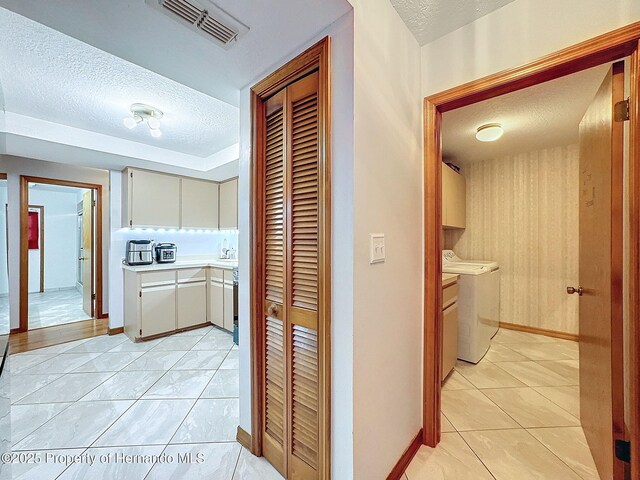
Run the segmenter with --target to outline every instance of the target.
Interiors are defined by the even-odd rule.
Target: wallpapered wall
[[[483,161],[462,164],[462,174],[466,177],[467,193],[467,228],[463,230],[446,230],[444,241],[445,247],[454,250],[461,258],[495,260],[499,262],[501,269],[501,321],[569,333],[578,334],[578,296],[566,294],[566,286],[578,284],[578,213],[579,173],[578,169],[579,151],[578,145],[569,145]]]

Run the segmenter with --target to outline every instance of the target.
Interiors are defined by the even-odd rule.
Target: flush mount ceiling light
[[[162,135],[160,128],[160,120],[163,116],[163,112],[156,108],[142,103],[133,103],[130,108],[131,115],[124,118],[123,123],[127,128],[132,129],[142,122],[146,122],[146,123],[150,130],[151,135],[156,138]]]
[[[504,131],[501,125],[497,123],[493,123],[479,126],[476,133],[476,139],[482,142],[492,142],[497,140],[503,135]]]

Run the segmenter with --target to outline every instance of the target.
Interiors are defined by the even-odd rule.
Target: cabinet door
[[[181,209],[181,228],[218,228],[218,183],[182,178]]]
[[[453,173],[451,169],[443,162],[441,166],[442,196],[442,200],[441,204],[442,210],[442,225],[446,227],[449,226],[448,215],[448,206],[450,194],[452,187],[452,179],[451,177]]]
[[[224,286],[223,313],[223,327],[224,329],[232,332],[234,327],[233,320],[233,279],[232,272],[225,270],[224,273]]]
[[[146,337],[172,331],[176,329],[176,291],[175,284],[144,288],[142,290],[141,301],[141,336]]]
[[[219,216],[219,229],[238,229],[238,180],[235,179],[230,181],[222,183],[219,186],[220,191]]]
[[[178,284],[177,292],[178,312],[178,328],[184,328],[205,323],[206,321],[206,282],[194,282],[190,283],[182,283]]]
[[[456,302],[443,311],[443,339],[442,362],[442,380],[444,380],[449,373],[454,367],[457,359],[458,341],[458,309]]]
[[[129,200],[130,218],[130,226],[169,227],[178,228],[180,224],[180,177],[139,170],[130,170]]]
[[[458,228],[466,228],[466,182],[464,177],[458,173],[452,172],[452,186],[448,206],[448,222],[450,226]]]
[[[209,298],[209,321],[220,328],[224,328],[224,309],[223,305],[224,299],[224,289],[223,270],[212,268],[210,273]]]

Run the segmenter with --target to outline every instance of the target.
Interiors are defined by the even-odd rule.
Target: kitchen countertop
[[[123,269],[136,272],[141,272],[167,270],[172,270],[188,268],[198,268],[212,267],[230,270],[238,267],[238,263],[237,260],[233,261],[216,259],[217,258],[200,258],[198,259],[179,259],[173,263],[154,263],[150,265],[131,266],[129,265],[123,264]]]
[[[450,285],[454,283],[458,280],[459,276],[460,275],[456,274],[443,273],[442,276],[442,281],[443,287],[449,286]]]

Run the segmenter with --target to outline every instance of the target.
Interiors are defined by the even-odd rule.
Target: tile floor
[[[30,293],[28,297],[29,305],[29,328],[34,329],[85,320],[92,318],[83,311],[83,302],[82,295],[76,288],[70,288],[53,291],[46,291],[43,293]]]
[[[58,479],[166,479],[173,478],[237,480],[274,480],[283,478],[262,458],[254,457],[235,441],[239,413],[238,354],[230,335],[212,326],[147,342],[133,343],[124,335],[102,336],[10,356],[11,386],[11,425],[13,452],[36,452],[43,462],[12,465],[12,478],[41,480]],[[65,464],[59,461],[72,455],[82,455],[86,458],[96,458],[92,466],[85,462]],[[123,455],[137,455],[142,461],[125,464]],[[191,461],[183,461],[190,454]]]
[[[578,343],[509,330],[500,330],[493,340],[490,352],[476,365],[459,361],[442,388],[442,440],[436,449],[422,446],[405,473],[406,480],[440,479],[453,480],[511,479],[526,480],[557,479],[574,480],[600,480],[579,422],[579,400]]]

